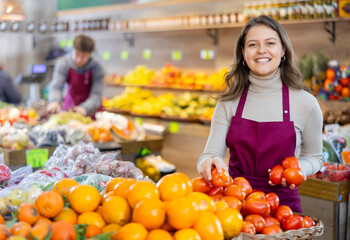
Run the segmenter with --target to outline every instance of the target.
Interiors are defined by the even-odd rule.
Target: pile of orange
[[[71,179],[63,179],[58,181],[51,191],[45,191],[39,196],[34,204],[24,203],[19,207],[17,216],[18,220],[9,230],[2,223],[0,233],[0,240],[10,236],[20,236],[30,239],[43,239],[51,232],[51,239],[76,239],[76,234],[74,226],[85,226],[85,238],[90,238],[100,234],[109,234],[110,239],[121,240],[141,240],[166,239],[173,240],[202,239],[221,239],[232,238],[240,233],[243,222],[242,216],[238,210],[231,207],[224,201],[215,202],[211,197],[204,193],[193,191],[192,181],[184,173],[174,173],[163,176],[156,184],[143,180],[128,179],[117,177],[108,182],[105,190],[99,193],[97,189],[89,185],[81,185]],[[70,204],[67,207],[64,201]]]

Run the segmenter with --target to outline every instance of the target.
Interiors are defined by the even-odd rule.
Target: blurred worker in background
[[[17,88],[15,86],[9,74],[5,73],[4,70],[4,63],[2,62],[0,62],[0,101],[2,101],[7,103],[16,104],[20,103],[22,99],[21,94]]]

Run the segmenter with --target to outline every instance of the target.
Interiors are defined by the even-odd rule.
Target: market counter
[[[302,214],[314,216],[321,219],[324,223],[324,234],[316,239],[325,240],[349,240],[350,230],[346,223],[350,221],[349,217],[350,213],[350,201],[349,197],[350,193],[350,181],[340,182],[333,182],[321,180],[320,179],[308,178],[308,180],[304,182],[299,186],[299,190],[303,212]]]

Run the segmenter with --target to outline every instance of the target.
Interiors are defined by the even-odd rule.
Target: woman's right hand
[[[50,113],[56,113],[60,111],[61,109],[61,107],[59,103],[57,102],[52,102],[50,103],[49,103],[47,107],[47,111]]]
[[[212,157],[207,159],[201,160],[201,161],[198,166],[198,171],[201,176],[208,182],[209,182],[212,180],[211,171],[214,167],[218,170],[218,173],[221,173],[223,169],[227,171],[228,171],[227,165],[225,163],[223,159],[214,156]]]

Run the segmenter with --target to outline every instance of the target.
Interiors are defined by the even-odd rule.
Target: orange
[[[68,178],[64,178],[62,179],[57,181],[54,185],[52,189],[52,191],[54,191],[59,194],[65,196],[67,200],[69,199],[69,195],[70,189],[74,186],[79,185],[79,184],[76,180]]]
[[[186,180],[186,175],[182,174],[174,173],[172,174],[168,174],[164,176],[157,182],[157,186],[160,194],[160,199],[164,201],[172,200],[183,197],[190,193],[193,188],[189,187],[192,186],[190,179]]]
[[[113,192],[115,196],[119,196],[124,198],[127,199],[128,194],[130,186],[137,182],[137,179],[127,178],[122,181],[116,184]]]
[[[242,202],[238,199],[235,197],[227,196],[225,196],[221,198],[221,201],[223,201],[227,203],[228,203],[229,206],[240,211],[240,210],[242,206]]]
[[[214,213],[216,213],[218,210],[227,208],[229,207],[228,203],[222,200],[218,200],[220,201],[215,202],[215,209]]]
[[[173,235],[174,239],[175,240],[201,240],[201,238],[198,232],[195,230],[191,228],[185,228],[187,229],[183,229],[179,230]]]
[[[6,226],[5,224],[0,224],[0,240],[5,240],[9,235],[9,231]]]
[[[56,222],[62,220],[66,221],[72,224],[72,225],[76,224],[77,220],[77,216],[76,212],[72,209],[68,207],[64,207],[60,213],[56,216],[55,216],[53,220]]]
[[[222,240],[224,239],[223,230],[220,222],[217,216],[213,213],[206,211],[202,211],[199,216],[198,221],[194,224],[193,229],[195,229],[200,235],[202,240],[214,240],[212,239],[218,240]]]
[[[38,220],[40,215],[37,207],[33,204],[27,203],[22,203],[18,209],[17,213],[17,217],[19,221],[24,221],[32,225]]]
[[[102,195],[101,202],[101,204],[103,204],[107,198],[112,197],[110,196],[115,196],[113,191],[109,191],[111,192],[108,192]]]
[[[54,222],[52,225],[52,234],[50,240],[75,240],[76,238],[76,234],[73,225],[65,221],[57,221],[59,222]]]
[[[111,192],[109,191],[114,191],[114,188],[116,184],[124,180],[126,178],[119,177],[117,177],[112,179],[107,183],[106,188],[106,193]]]
[[[176,229],[180,229],[192,227],[191,226],[197,221],[198,217],[198,210],[193,203],[191,199],[186,197],[182,197],[174,200],[166,204],[166,208],[167,220],[170,225]]]
[[[326,71],[326,75],[327,79],[334,80],[335,76],[335,72],[334,69],[327,69]]]
[[[99,213],[95,212],[85,212],[80,215],[79,215],[77,220],[77,224],[86,224],[91,225],[89,224],[94,224],[100,228],[101,230],[106,224],[106,223],[102,216]]]
[[[117,238],[117,234],[118,232],[121,227],[120,225],[116,224],[115,224],[111,223],[113,224],[108,224],[104,227],[102,229],[102,233],[111,233],[110,238],[112,240],[116,240]]]
[[[174,232],[175,230],[168,222],[166,219],[165,222],[163,224],[160,228],[169,232]]]
[[[94,224],[90,224],[86,227],[85,236],[87,238],[93,237],[101,233],[101,228]]]
[[[192,191],[193,193],[193,188],[191,180],[188,176],[183,173],[179,172],[175,172],[177,173],[173,173],[174,175],[179,177],[183,180],[186,185],[187,190],[187,194],[191,193]]]
[[[48,233],[49,233],[51,225],[46,222],[42,221],[37,223],[36,223],[29,232],[29,239],[33,239],[34,240],[36,238],[38,240],[44,240]]]
[[[43,216],[42,217],[41,215],[35,224],[37,224],[41,222],[44,222],[50,226],[51,226],[53,222],[48,218]]]
[[[69,194],[69,200],[72,209],[79,213],[87,212],[89,211],[93,211],[99,206],[101,199],[101,197],[98,190],[94,187],[90,185],[78,185],[73,187],[72,187]]]
[[[117,240],[145,240],[147,236],[148,232],[146,228],[141,224],[137,223],[129,223],[120,228],[117,234]]]
[[[151,231],[150,231],[146,238],[146,240],[174,240],[174,239],[169,232],[166,231],[162,229],[155,229]]]
[[[4,222],[4,217],[3,219],[2,215],[0,215],[0,224],[3,224]]]
[[[144,180],[140,180],[142,181],[137,181],[137,182],[130,186],[129,191],[127,198],[129,204],[133,209],[139,201],[145,199],[159,199],[159,192],[155,184],[151,182]]]
[[[135,206],[135,207],[132,214],[132,221],[135,222],[139,223],[146,227],[148,229],[153,229],[160,228],[163,224],[165,220],[166,216],[164,203],[157,199],[145,199],[141,201]]]
[[[231,208],[227,208],[219,210],[214,214],[218,217],[218,218],[221,224],[223,231],[225,240],[226,239],[231,239],[235,237],[240,233],[243,226],[243,218],[241,214],[238,210]]]
[[[98,206],[95,211],[98,213],[102,216],[103,216],[102,206]]]
[[[60,213],[64,206],[64,202],[62,196],[57,193],[53,191],[45,191],[36,199],[35,204],[39,211],[41,215],[45,217],[50,218],[54,217]]]
[[[14,236],[22,236],[27,238],[28,236],[29,231],[32,229],[31,225],[28,223],[23,221],[19,221],[15,223],[14,224],[10,229],[11,235]]]
[[[345,98],[346,97],[350,97],[350,88],[349,87],[345,87],[343,88],[342,88],[341,92],[341,96]]]
[[[102,215],[106,222],[109,223],[115,223],[122,226],[130,222],[131,218],[131,209],[127,202],[128,201],[123,198],[118,196],[113,196],[107,199],[106,199],[102,206]]]
[[[214,212],[215,207],[214,202],[211,197],[201,192],[191,192],[187,197],[187,198],[192,199],[193,202],[200,212],[201,211],[205,211],[205,210],[209,211]]]

